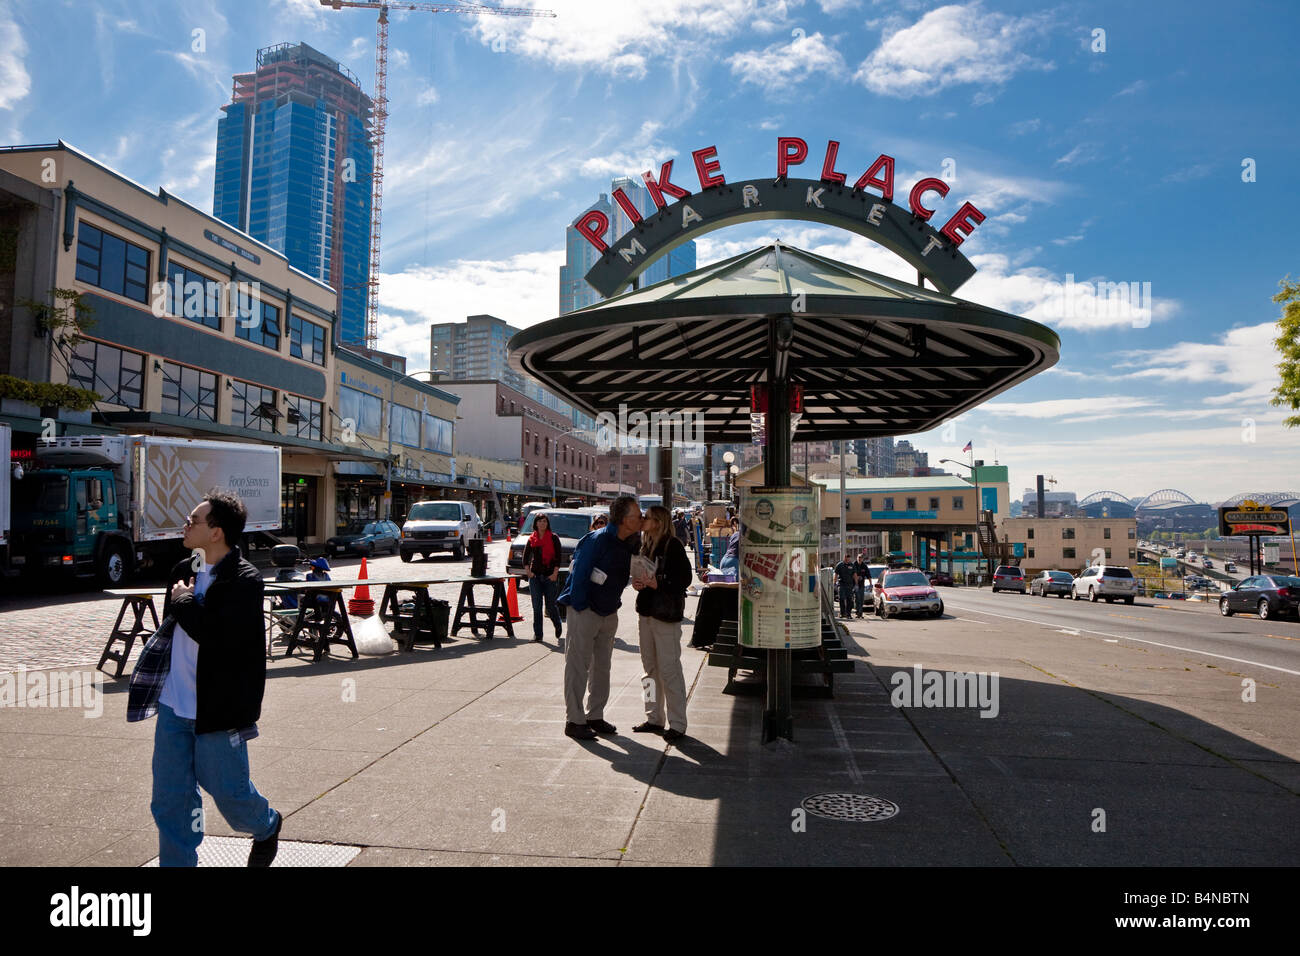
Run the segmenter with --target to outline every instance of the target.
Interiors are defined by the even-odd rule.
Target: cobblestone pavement
[[[88,580],[79,591],[77,585],[40,582],[35,589],[25,590],[11,586],[0,595],[0,673],[19,669],[62,668],[97,664],[122,604],[121,599],[107,596]],[[368,559],[368,573],[371,578],[396,579],[406,576],[455,577],[469,575],[470,560],[456,561],[449,554],[403,564],[396,555]],[[507,543],[498,540],[487,547],[489,573],[504,573]],[[360,558],[348,557],[332,562],[333,578],[354,579],[359,572]],[[431,585],[430,595],[451,603],[453,614],[460,591],[460,584]],[[515,626],[531,628],[531,606],[525,593],[520,595],[520,611],[528,620]],[[125,673],[129,674],[140,649],[134,645]],[[382,588],[371,592],[377,606],[382,596]],[[158,586],[156,582],[137,582],[132,586]],[[263,577],[271,578],[275,575],[268,570]],[[155,600],[161,613],[161,598]]]

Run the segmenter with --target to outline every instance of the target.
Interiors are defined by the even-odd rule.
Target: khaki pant
[[[604,617],[591,610],[576,611],[570,608],[567,615],[568,631],[565,647],[565,666],[564,687],[567,722],[583,725],[590,720],[604,720],[604,708],[610,694],[610,668],[618,616],[615,612]],[[583,695],[588,695],[587,708],[583,706]]]
[[[639,615],[639,643],[644,672],[642,684],[647,721],[684,733],[687,727],[686,710],[686,688],[680,659],[681,651],[682,626],[680,622],[667,623],[646,615]],[[663,718],[667,710],[667,725]]]

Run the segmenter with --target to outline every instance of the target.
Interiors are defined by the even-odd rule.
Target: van
[[[469,502],[452,500],[417,501],[411,508],[402,529],[399,549],[402,562],[410,562],[417,553],[426,559],[434,552],[450,550],[457,561],[466,558],[467,541],[483,537],[483,528],[477,513]]]

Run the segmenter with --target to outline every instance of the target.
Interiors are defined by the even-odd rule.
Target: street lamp
[[[552,465],[551,469],[552,487],[552,500],[557,507],[559,503],[557,495],[557,481],[558,477],[557,466],[559,438],[569,435],[585,435],[587,430],[581,429],[571,429],[562,432],[559,436],[552,440]],[[621,449],[620,451],[620,463],[621,461]],[[621,484],[621,474],[620,476],[620,486]]]
[[[971,472],[971,476],[976,492],[976,534],[977,540],[979,535],[979,524],[981,519],[982,503],[980,497],[980,489],[976,469],[974,463],[968,464],[954,459],[940,459],[940,463],[951,463],[966,468]],[[977,559],[976,571],[978,572],[979,568],[979,560]]]
[[[727,497],[730,501],[733,496],[734,489],[732,486],[732,480],[730,476],[738,470],[731,466],[735,460],[735,454],[730,450],[723,453],[723,460],[727,468],[724,472],[728,479]]]
[[[731,497],[734,503],[736,499],[736,490],[735,485],[736,479],[740,471],[739,466],[733,464],[730,467],[730,485]]]
[[[392,512],[391,480],[392,462],[392,413],[394,401],[395,384],[408,378],[415,380],[415,376],[444,374],[444,370],[429,369],[413,372],[390,380],[387,426],[386,478],[385,483],[385,514],[386,520],[391,520]]]

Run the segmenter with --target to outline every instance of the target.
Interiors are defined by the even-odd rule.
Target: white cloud
[[[1062,246],[1071,244],[1079,241],[1086,237],[1081,233],[1058,238],[1051,240],[1054,245]]]
[[[367,54],[372,48],[374,41],[367,37],[354,37],[351,41],[343,59],[350,61],[354,60]]]
[[[290,22],[307,22],[312,26],[322,26],[329,22],[326,18],[327,14],[333,16],[332,11],[322,5],[316,0],[275,0],[275,5],[283,8],[283,13],[274,15],[272,19],[277,22],[281,21],[282,16],[286,15]]]
[[[1161,181],[1168,183],[1179,183],[1195,181],[1207,177],[1212,173],[1214,168],[1212,164],[1205,163],[1203,164],[1195,164],[1191,166],[1176,170],[1164,176]]]
[[[1089,420],[1118,417],[1129,417],[1135,409],[1153,406],[1154,402],[1127,396],[1115,395],[1109,396],[1058,399],[1029,402],[1005,402],[993,401],[980,406],[980,410],[994,415],[1020,417],[1036,419],[1051,419],[1086,414]]]
[[[1083,164],[1094,161],[1099,158],[1100,152],[1097,144],[1085,142],[1077,145],[1067,153],[1056,160],[1054,165],[1070,166]]]
[[[1116,93],[1114,97],[1118,97],[1132,95],[1145,91],[1149,85],[1147,81],[1143,79],[1139,79],[1133,83]]]
[[[1278,382],[1277,364],[1279,358],[1273,343],[1278,333],[1278,323],[1271,321],[1255,325],[1238,327],[1221,334],[1215,342],[1180,342],[1163,349],[1139,351],[1119,362],[1117,367],[1137,370],[1128,373],[1130,377],[1176,384],[1198,383],[1233,387],[1232,391],[1217,395],[1202,396],[1199,401],[1217,406],[1267,403]]]
[[[427,106],[435,104],[439,101],[439,94],[436,88],[430,85],[420,91],[416,96],[414,101],[417,106]]]
[[[396,48],[391,48],[389,52],[389,59],[391,63],[399,67],[404,67],[408,65],[410,60],[410,56],[406,51]]]
[[[28,51],[27,45],[19,27],[13,19],[7,16],[0,19],[0,109],[11,110],[31,92],[31,80],[25,66],[25,57]]]
[[[833,15],[849,9],[857,9],[860,5],[862,0],[817,0],[819,6],[823,13]]]
[[[780,128],[782,121],[783,120],[779,117],[762,120],[758,125],[758,128],[765,131],[772,131]]]
[[[1021,136],[1038,130],[1041,126],[1041,121],[1038,117],[1013,123],[1009,128],[1009,131],[1012,136]]]
[[[762,50],[750,50],[735,53],[726,61],[740,81],[761,87],[769,95],[815,76],[838,77],[846,71],[844,61],[839,51],[829,44],[821,33],[795,36],[789,43],[775,43]]]
[[[214,84],[221,95],[229,95],[229,74],[217,67],[209,57],[188,52],[184,52],[163,50],[158,52],[170,57],[180,64],[192,78],[202,84]]]
[[[211,210],[216,144],[216,125],[209,110],[204,110],[171,123],[158,133],[160,140],[168,145],[161,151],[158,161],[161,167],[160,180],[162,188],[203,210]]]
[[[461,321],[469,314],[490,313],[520,328],[555,317],[558,311],[558,274],[565,257],[562,249],[517,254],[504,260],[457,260],[445,266],[413,268],[399,274],[383,274],[380,281],[380,348],[407,356],[418,367],[425,367],[429,359],[429,325],[436,322]]]
[[[495,50],[541,60],[558,67],[597,72],[635,79],[643,79],[652,60],[686,61],[709,50],[716,42],[746,30],[756,21],[779,22],[786,18],[786,3],[757,0],[658,0],[630,12],[624,5],[603,0],[546,0],[545,6],[557,12],[557,18],[533,18],[479,17],[469,27],[481,43]]]
[[[965,5],[949,5],[932,10],[911,26],[887,32],[880,46],[861,64],[854,79],[878,94],[907,98],[920,95],[932,95],[950,86],[962,84],[1003,84],[1022,70],[1052,70],[1053,63],[1036,59],[1019,48],[1046,31],[1050,23],[1045,13],[1019,17],[984,12],[978,2]]]

